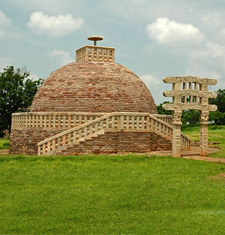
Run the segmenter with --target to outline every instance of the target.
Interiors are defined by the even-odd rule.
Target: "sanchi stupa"
[[[150,92],[142,80],[130,70],[122,65],[114,62],[115,52],[115,48],[97,46],[96,42],[102,40],[103,38],[95,36],[87,39],[94,41],[94,46],[84,46],[76,51],[76,61],[68,64],[60,68],[49,76],[42,85],[36,94],[30,108],[30,112],[22,113],[14,113],[12,116],[12,128],[10,138],[10,153],[37,155],[63,155],[96,154],[129,153],[129,152],[142,153],[164,150],[171,150],[172,146],[172,135],[173,131],[172,122],[172,116],[158,114],[154,100]],[[191,142],[188,137],[181,133],[180,139],[182,149],[190,149]]]

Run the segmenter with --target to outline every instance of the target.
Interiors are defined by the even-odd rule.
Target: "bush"
[[[210,125],[209,128],[210,130],[223,129],[223,127],[222,126],[214,125]]]
[[[3,147],[9,147],[9,143],[5,143],[4,142]]]

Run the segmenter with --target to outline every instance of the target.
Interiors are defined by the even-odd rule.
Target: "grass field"
[[[224,234],[225,214],[225,181],[221,174],[225,174],[225,170],[223,165],[198,161],[165,157],[149,157],[132,155],[130,156],[114,156],[48,157],[4,156],[0,157],[0,234],[220,234]],[[214,178],[211,176],[219,176]]]
[[[124,156],[93,156],[59,157],[11,156],[0,156],[0,234],[220,234],[224,234],[225,225],[225,165],[167,157]],[[225,157],[225,126],[217,128],[209,126],[209,142],[219,142],[222,150],[212,155],[218,157]],[[183,131],[193,140],[199,140],[199,127],[184,127]],[[8,139],[0,139],[0,149],[7,148]]]
[[[215,142],[220,144],[217,145],[220,149],[221,147],[221,150],[217,152],[210,155],[210,156],[217,157],[225,157],[225,126],[209,126],[208,137],[209,135],[209,142]],[[182,132],[184,132],[191,140],[195,141],[199,141],[200,131],[200,127],[198,126],[187,126],[189,125],[182,127]]]
[[[1,138],[0,139],[0,149],[5,149],[9,148],[9,139]]]

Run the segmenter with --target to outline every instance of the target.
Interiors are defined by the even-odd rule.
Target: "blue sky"
[[[150,90],[157,104],[165,100],[161,92],[172,88],[162,82],[164,76],[181,76],[188,75],[218,79],[218,85],[211,88],[210,90],[225,89],[225,0],[191,0],[187,1],[181,0],[93,0],[0,0],[0,71],[9,64],[21,68],[25,66],[34,78],[40,77],[45,78],[52,72],[63,65],[75,60],[75,50],[85,45],[93,43],[87,41],[87,36],[100,35],[105,39],[98,45],[116,47],[116,61],[134,71],[146,84]]]

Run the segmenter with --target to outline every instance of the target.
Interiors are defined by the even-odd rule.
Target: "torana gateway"
[[[172,150],[172,135],[173,131],[172,122],[172,116],[162,115],[158,115],[154,100],[148,89],[138,76],[124,66],[114,62],[114,57],[115,49],[110,47],[100,47],[96,45],[96,41],[103,39],[100,37],[90,37],[89,39],[95,42],[94,46],[84,46],[76,51],[76,62],[71,63],[64,66],[53,73],[47,78],[38,91],[35,96],[29,112],[25,113],[15,113],[12,117],[12,129],[10,139],[10,153],[40,155],[59,155],[68,154],[72,155],[92,153],[96,154],[107,153],[118,153],[135,152],[144,153],[153,151],[168,150]],[[181,133],[180,135],[181,149],[190,149],[191,142],[188,137]]]

